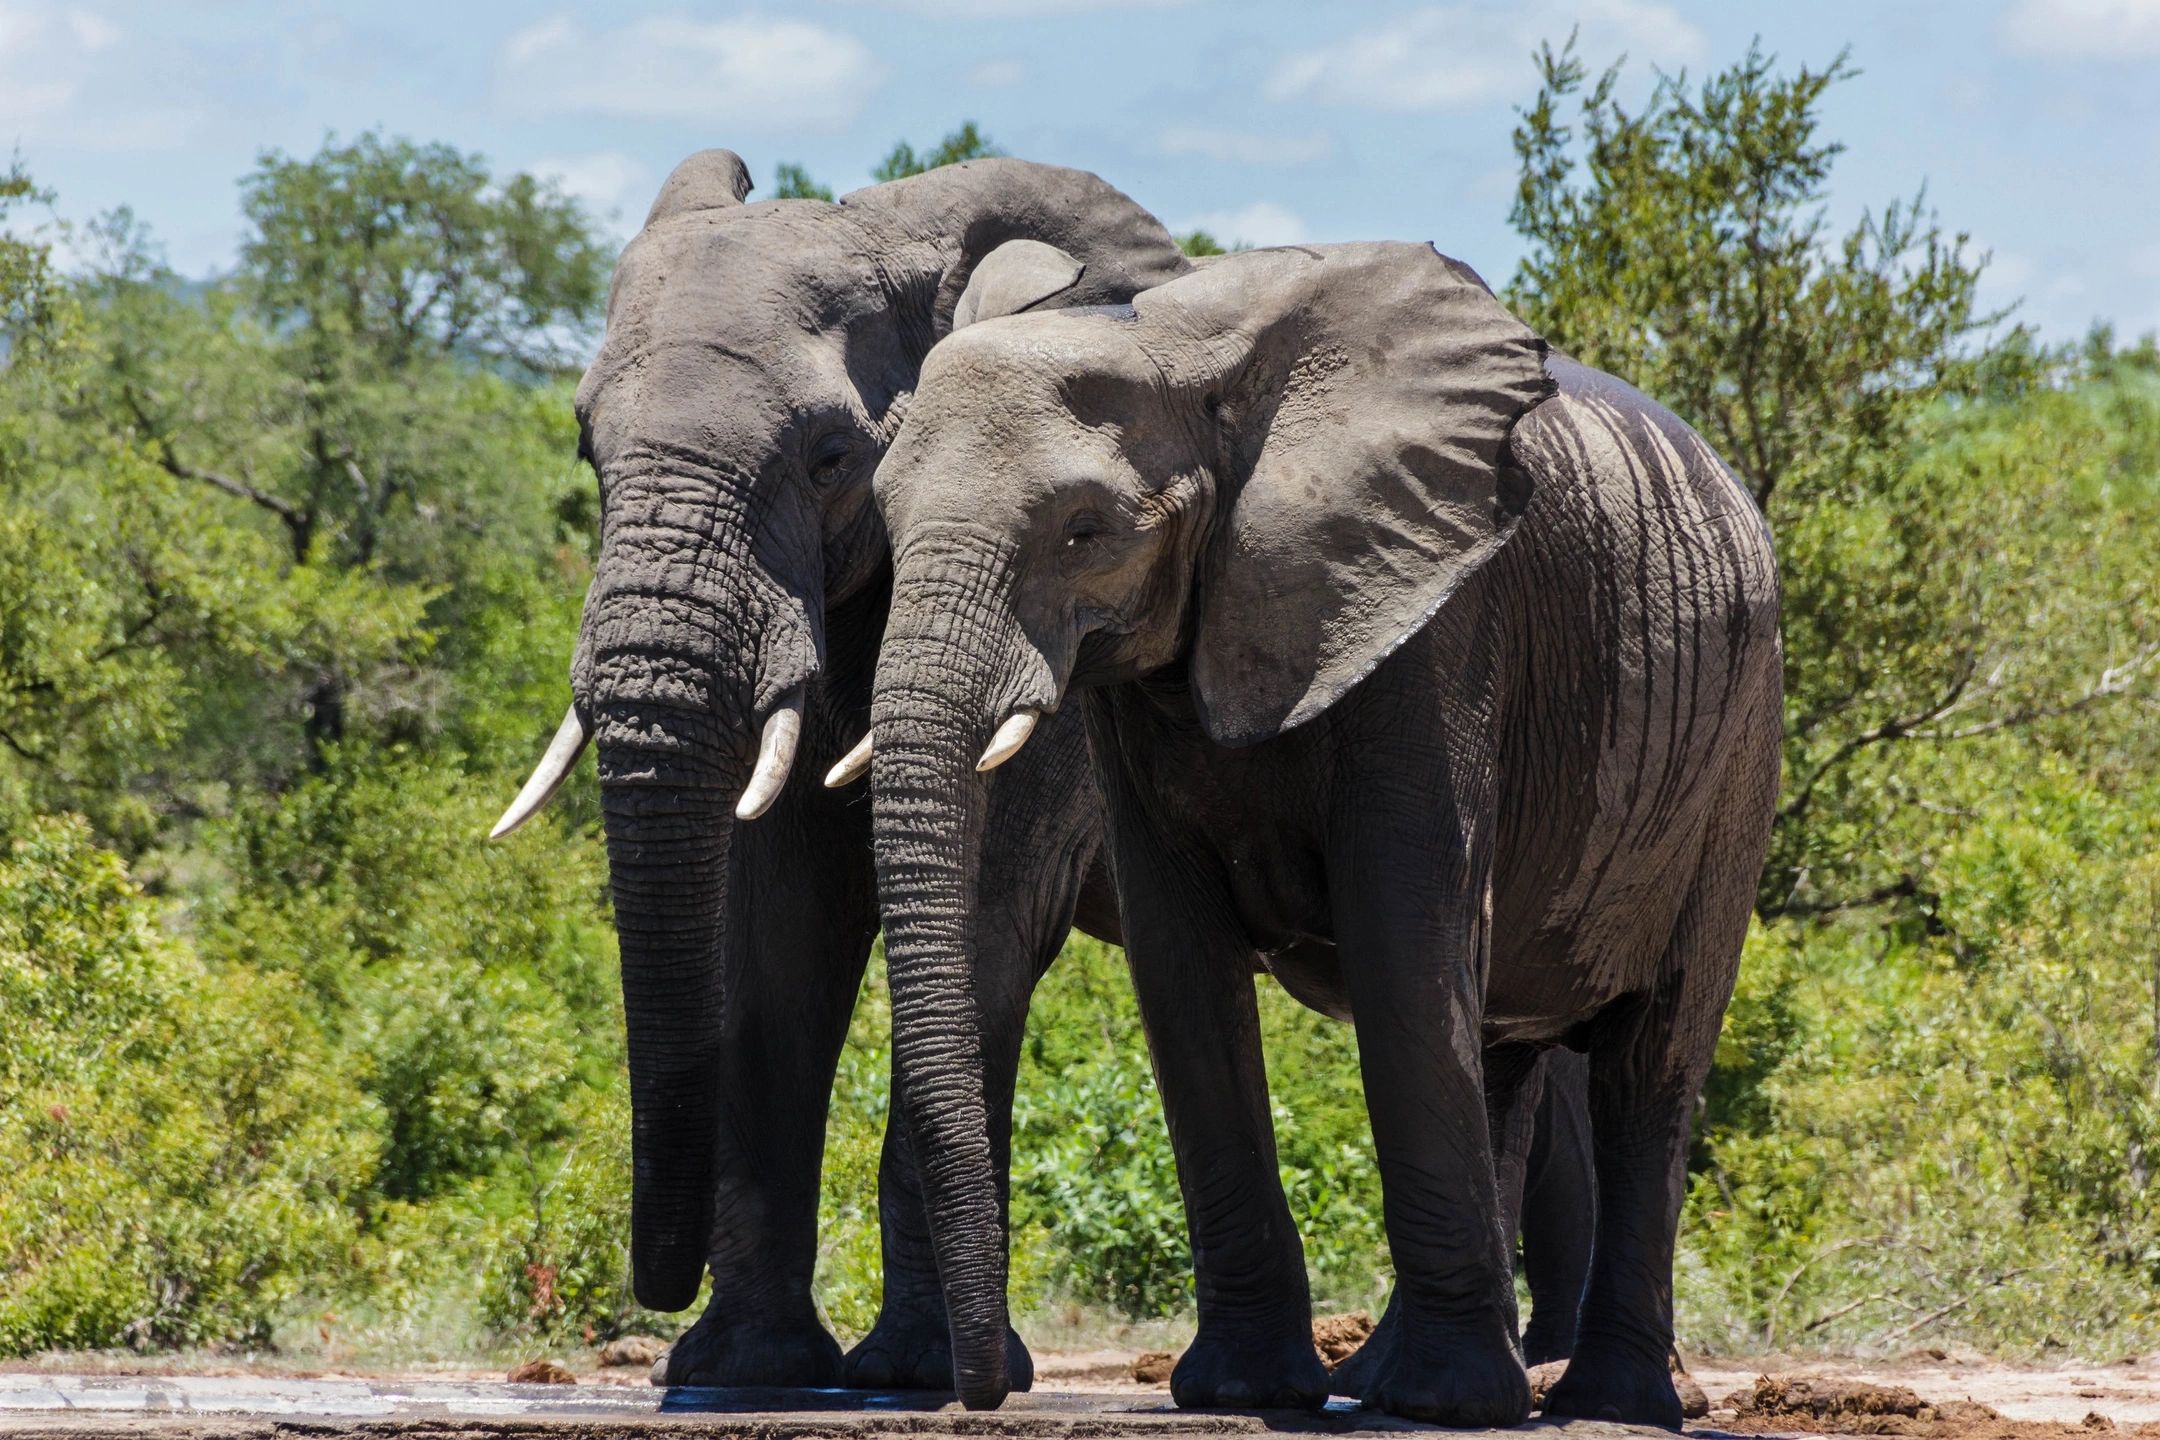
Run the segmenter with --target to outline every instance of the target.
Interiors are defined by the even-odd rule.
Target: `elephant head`
[[[894,551],[893,600],[873,694],[874,830],[892,988],[896,1069],[925,1180],[965,1402],[996,1404],[1004,1318],[1004,1259],[971,1018],[972,894],[988,777],[1074,685],[1182,675],[1206,735],[1229,747],[1260,742],[1320,715],[1420,627],[1517,526],[1531,489],[1506,450],[1513,422],[1550,392],[1542,341],[1501,307],[1472,272],[1421,244],[1261,250],[1227,257],[1119,306],[1016,316],[1069,284],[1074,264],[1046,246],[1006,246],[980,267],[958,309],[973,320],[930,354],[910,414],[874,482]]]
[[[573,703],[546,757],[494,832],[512,830],[546,802],[588,742],[595,744],[621,949],[633,1101],[633,1273],[641,1303],[676,1310],[693,1300],[708,1249],[719,1117],[713,1065],[721,1024],[731,834],[773,805],[787,783],[824,658],[827,608],[882,581],[887,549],[869,483],[932,343],[945,332],[977,260],[1016,235],[1052,239],[1085,261],[1075,301],[1117,301],[1188,268],[1160,223],[1093,175],[1006,159],[976,161],[856,192],[838,201],[744,202],[750,178],[735,153],[711,149],[689,158],[671,175],[615,271],[604,340],[575,397],[582,451],[601,489],[601,546],[571,669]]]

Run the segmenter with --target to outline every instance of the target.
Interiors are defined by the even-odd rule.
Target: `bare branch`
[[[1803,1325],[1803,1333],[1811,1332],[1869,1304],[1896,1299],[1899,1292],[1889,1291],[1864,1296],[1836,1309],[1817,1316]]]
[[[1893,900],[1914,898],[1922,894],[1916,877],[1907,873],[1896,880],[1862,893],[1821,901],[1791,899],[1764,912],[1765,918],[1822,916],[1886,903]]]
[[[2015,1278],[2031,1272],[2035,1267],[2016,1267],[2000,1273],[1956,1299],[1895,1330],[1876,1337],[1870,1344],[1878,1344],[1903,1339],[1963,1308],[1987,1290],[1997,1288]],[[2057,1267],[2040,1267],[2043,1272]]]
[[[2091,685],[2074,699],[2059,704],[2031,706],[1975,724],[1948,730],[1913,730],[1910,738],[1942,742],[1973,738],[2045,719],[2079,712],[2109,699],[2129,693],[2138,676],[2160,658],[2160,646],[2154,646],[2122,663],[2103,670]]]
[[[1792,1271],[1766,1309],[1767,1318],[1762,1342],[1766,1348],[1775,1344],[1777,1311],[1800,1278],[1817,1262],[1861,1245],[1879,1242],[1848,1239],[1827,1247],[1811,1256]]]

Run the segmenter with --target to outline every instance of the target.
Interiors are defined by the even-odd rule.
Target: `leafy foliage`
[[[50,1347],[160,1346],[266,1337],[277,1306],[310,1278],[337,1270],[357,1231],[350,1199],[367,1184],[372,1160],[368,1107],[316,1042],[300,988],[276,974],[212,970],[158,930],[156,916],[114,855],[95,846],[81,821],[37,820],[0,860],[0,1354]]]
[[[808,199],[832,202],[836,196],[831,188],[814,180],[803,165],[795,162],[782,162],[775,167],[775,180],[770,199]]]
[[[965,120],[959,127],[942,138],[936,146],[926,152],[919,153],[905,140],[899,141],[882,161],[872,171],[873,178],[880,182],[892,181],[968,160],[1000,156],[1005,153],[981,132],[975,120]]]
[[[920,174],[935,168],[974,159],[1001,156],[1006,153],[981,132],[976,122],[968,119],[928,151],[918,153],[908,141],[900,140],[871,173],[876,182],[886,182]],[[831,187],[814,179],[799,162],[781,162],[776,167],[770,199],[810,199],[831,202],[836,197]]]
[[[604,298],[609,262],[581,205],[527,174],[496,185],[479,157],[368,132],[346,146],[333,142],[305,161],[269,151],[243,185],[243,212],[252,230],[242,249],[242,273],[251,305],[274,333],[299,332],[318,364],[331,364],[328,352],[363,345],[386,367],[397,370],[427,351],[447,352],[547,373],[582,359],[592,340],[588,328]]]

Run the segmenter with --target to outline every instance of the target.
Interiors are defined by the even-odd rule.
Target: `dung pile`
[[[1331,1368],[1341,1364],[1357,1351],[1370,1336],[1375,1327],[1375,1321],[1368,1312],[1361,1310],[1314,1320],[1312,1327],[1313,1344],[1322,1362]]]

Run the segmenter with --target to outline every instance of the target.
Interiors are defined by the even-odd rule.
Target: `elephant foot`
[[[1421,1333],[1408,1323],[1400,1327],[1394,1345],[1379,1358],[1362,1388],[1361,1401],[1365,1407],[1410,1420],[1463,1428],[1511,1428],[1529,1418],[1531,1399],[1528,1379],[1513,1345],[1503,1334],[1483,1341],[1458,1333]]]
[[[843,1363],[844,1384],[853,1389],[951,1391],[954,1385],[948,1320],[942,1309],[883,1309],[873,1329],[848,1352]],[[1010,1392],[1024,1392],[1032,1389],[1033,1365],[1031,1353],[1015,1331],[1007,1327],[1007,1374]]]
[[[841,1384],[842,1366],[840,1350],[833,1337],[814,1319],[792,1322],[722,1320],[709,1309],[671,1348],[655,1369],[654,1382],[670,1386],[828,1388]]]
[[[1309,1320],[1301,1320],[1291,1334],[1267,1338],[1219,1337],[1204,1332],[1181,1356],[1172,1372],[1170,1385],[1174,1402],[1181,1408],[1269,1408],[1315,1410],[1324,1406],[1329,1392],[1329,1376],[1312,1345]]]
[[[1525,1366],[1534,1366],[1569,1359],[1574,1349],[1575,1336],[1571,1327],[1563,1332],[1559,1326],[1541,1327],[1534,1311],[1531,1323],[1524,1329],[1521,1344]]]
[[[1563,1374],[1548,1393],[1542,1413],[1549,1418],[1585,1418],[1656,1427],[1679,1432],[1682,1428],[1682,1408],[1667,1364],[1585,1343],[1579,1346]]]

